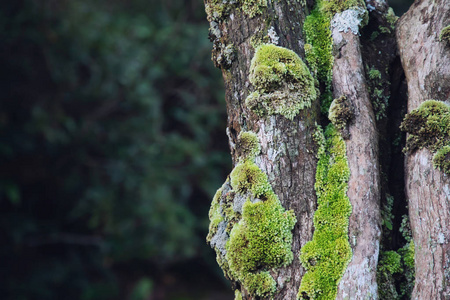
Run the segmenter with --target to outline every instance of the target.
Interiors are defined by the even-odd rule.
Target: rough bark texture
[[[238,136],[242,130],[256,132],[261,145],[261,151],[255,160],[256,165],[268,175],[269,182],[284,208],[294,210],[297,222],[293,231],[292,251],[294,255],[293,263],[288,266],[271,270],[270,273],[277,283],[277,291],[274,299],[296,299],[301,279],[305,271],[299,261],[298,254],[302,246],[312,238],[313,228],[312,219],[316,206],[316,198],[314,188],[314,182],[316,166],[316,146],[313,140],[313,134],[319,111],[317,100],[311,107],[300,112],[292,121],[280,115],[265,116],[260,117],[248,109],[244,104],[246,97],[255,89],[249,81],[250,64],[255,52],[252,42],[266,36],[271,26],[279,39],[277,45],[293,50],[303,58],[302,26],[307,8],[298,2],[288,3],[281,1],[275,1],[254,18],[250,18],[237,7],[232,7],[229,15],[220,20],[209,19],[212,27],[216,26],[220,33],[212,36],[213,42],[217,45],[233,45],[235,52],[234,59],[229,69],[221,66],[225,83],[228,115],[228,126],[227,131],[230,141],[233,164],[237,165],[239,149]],[[235,285],[236,289],[241,289],[243,299],[255,299],[244,290]],[[219,55],[213,51],[213,60]]]
[[[335,48],[341,46],[335,58],[333,69],[333,85],[335,98],[344,95],[354,108],[354,118],[349,125],[350,138],[346,140],[347,154],[350,170],[349,188],[347,193],[353,208],[353,212],[349,221],[349,234],[353,252],[353,256],[339,284],[337,299],[377,299],[377,291],[376,268],[378,263],[379,245],[381,230],[379,207],[380,194],[378,156],[378,138],[374,114],[368,93],[360,47],[360,38],[352,32],[341,32],[335,27],[332,32]]]
[[[394,252],[406,243],[398,232],[404,208],[403,185],[397,184],[401,175],[394,174],[392,153],[403,146],[394,140],[399,131],[388,128],[400,124],[404,97],[395,93],[402,93],[403,72],[395,55],[396,48],[394,36],[395,18],[384,0],[371,0],[365,2],[371,21],[361,30],[367,11],[357,2],[336,1],[349,9],[334,15],[331,21],[334,60],[332,83],[333,96],[344,104],[345,114],[336,113],[331,118],[345,139],[350,175],[347,194],[353,207],[349,222],[349,239],[353,255],[338,285],[337,299],[377,299],[391,295],[397,299],[401,293],[396,291],[401,285],[393,277],[400,278],[401,267],[383,277],[377,276],[379,254],[389,253],[400,259],[400,254]],[[270,268],[263,266],[251,272],[268,271],[277,284],[273,299],[295,299],[305,272],[298,255],[301,249],[313,236],[313,217],[316,207],[315,175],[317,146],[314,140],[315,123],[329,124],[320,113],[318,99],[291,119],[279,114],[261,114],[250,107],[245,101],[249,94],[255,91],[267,94],[250,79],[250,66],[258,44],[269,43],[293,50],[305,61],[302,27],[306,17],[314,3],[298,1],[266,1],[261,1],[205,0],[211,27],[210,38],[214,42],[213,61],[222,70],[225,83],[228,114],[228,125],[227,129],[234,166],[242,163],[242,145],[238,136],[243,131],[255,133],[261,148],[251,162],[267,175],[271,187],[285,209],[294,211],[297,221],[293,231],[292,252],[295,258],[287,266]],[[406,192],[415,247],[416,283],[412,299],[450,299],[450,178],[432,167],[432,152],[423,149],[408,154],[405,161]],[[450,44],[439,40],[440,31],[450,24],[450,2],[446,0],[419,0],[398,23],[397,38],[399,45],[399,53],[408,85],[408,113],[428,98],[450,102]],[[272,298],[267,294],[253,294],[244,288],[243,280],[228,276],[243,299]],[[396,224],[389,223],[393,217],[386,221],[382,214],[392,214],[392,207],[385,210],[386,199],[395,197]],[[220,195],[221,205],[236,194],[228,182]],[[381,293],[378,284],[392,288],[393,294]],[[317,86],[324,92],[326,84],[321,81]],[[237,196],[240,202],[248,196],[242,194]],[[222,237],[229,239],[224,230],[222,225]],[[320,288],[312,295],[320,297]],[[235,221],[227,223],[226,227],[234,226]],[[217,260],[223,263],[223,255]],[[220,13],[213,12],[218,6]],[[388,241],[390,235],[397,237]],[[380,214],[380,200],[383,208]],[[217,216],[224,211],[216,211]]]
[[[423,149],[408,154],[406,158],[406,191],[408,200],[411,225],[415,246],[415,273],[416,279],[412,299],[450,299],[450,183],[449,176],[433,168],[431,151]],[[407,13],[400,19],[397,31],[397,36],[401,59],[408,84],[408,112],[417,108],[424,100],[432,99],[450,102],[450,46],[444,42],[439,40],[439,34],[444,27],[450,25],[450,2],[446,0],[426,1],[416,1]]]

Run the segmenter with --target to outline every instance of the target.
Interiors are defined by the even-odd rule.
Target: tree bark
[[[408,201],[411,226],[415,247],[415,285],[411,299],[450,299],[450,183],[449,176],[434,168],[432,162],[432,153],[425,148],[406,155],[406,192]],[[400,19],[397,31],[397,36],[401,59],[408,85],[408,113],[420,106],[425,100],[432,99],[450,102],[450,49],[449,44],[439,38],[441,32],[444,27],[450,25],[450,2],[445,0],[429,1],[416,1],[407,13]]]
[[[397,145],[390,133],[389,124],[399,124],[402,117],[398,111],[402,105],[391,101],[402,99],[399,75],[403,70],[396,65],[395,17],[383,0],[370,0],[363,4],[357,1],[319,1],[318,6],[310,1],[220,0],[205,0],[213,47],[212,60],[222,71],[225,84],[228,119],[227,129],[234,169],[214,199],[210,211],[211,226],[207,240],[216,252],[218,261],[236,293],[236,299],[327,299],[331,296],[337,299],[381,299],[389,297],[379,289],[380,280],[388,279],[395,299],[408,296],[406,291],[394,291],[403,283],[394,281],[405,262],[402,250],[405,243],[402,239],[388,240],[400,226],[401,214],[387,218],[381,214],[392,214],[392,206],[382,212],[390,196],[391,178],[399,178],[390,174],[391,154]],[[412,299],[450,299],[450,202],[449,178],[443,171],[433,168],[431,152],[425,149],[407,153],[405,160],[405,186],[415,250],[415,266],[416,282]],[[328,294],[319,286],[307,285],[315,280],[308,273],[327,261],[326,254],[305,255],[309,243],[324,223],[315,212],[320,204],[317,176],[319,155],[329,155],[329,167],[335,163],[333,154],[321,144],[319,124],[325,128],[330,122],[319,106],[330,88],[335,99],[330,108],[330,118],[344,140],[350,175],[344,189],[352,206],[346,239],[351,246],[351,259],[344,262],[344,270]],[[446,0],[418,0],[399,22],[396,31],[400,56],[408,87],[408,113],[428,99],[450,101],[450,44],[439,38],[440,31],[450,24],[450,3]],[[306,18],[313,9],[319,9],[328,19],[334,59],[329,83],[319,75],[316,64],[306,56],[313,46],[307,44],[303,27]],[[258,209],[271,201],[280,205],[281,221],[289,219],[290,209],[297,220],[293,228],[286,225],[284,229],[262,225],[267,221]],[[289,253],[279,254],[285,258],[270,259],[268,244],[277,244],[289,246]],[[257,249],[247,237],[255,233],[262,249],[259,253],[249,255],[249,249]],[[398,199],[394,206],[401,206],[403,182],[395,194]],[[383,255],[395,258],[396,263],[378,259]],[[309,89],[310,75],[314,76],[315,88]],[[299,72],[305,62],[309,68],[306,74]],[[322,8],[330,2],[337,7]],[[259,221],[249,220],[256,215],[260,217]],[[336,256],[344,254],[336,247]],[[280,217],[273,217],[276,224]]]

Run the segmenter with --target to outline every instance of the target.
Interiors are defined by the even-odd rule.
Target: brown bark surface
[[[415,284],[412,299],[450,299],[450,182],[449,177],[443,173],[433,168],[432,155],[426,148],[406,155],[406,192],[408,200],[411,225],[415,246]],[[444,43],[439,41],[439,34],[442,28],[450,24],[450,2],[446,0],[426,1],[416,1],[410,9],[400,20],[397,31],[397,36],[401,59],[408,84],[408,112],[417,108],[424,100],[433,99],[443,101],[450,101],[450,47]]]
[[[291,121],[280,115],[259,117],[245,107],[244,102],[247,96],[254,90],[249,80],[249,69],[255,50],[251,44],[252,37],[267,35],[267,30],[273,26],[279,39],[277,45],[290,49],[304,58],[302,34],[302,27],[305,17],[305,12],[309,9],[298,2],[288,3],[281,1],[270,2],[262,15],[250,18],[237,8],[231,10],[230,15],[219,22],[220,36],[213,37],[213,42],[228,45],[233,44],[236,50],[235,59],[228,70],[222,67],[226,90],[226,97],[228,116],[228,124],[227,131],[229,138],[234,166],[237,162],[239,149],[238,148],[237,137],[242,130],[255,132],[258,136],[261,146],[261,153],[256,157],[255,162],[267,175],[274,191],[285,209],[293,209],[297,218],[297,222],[293,231],[293,239],[292,250],[294,257],[292,264],[286,267],[272,270],[271,274],[277,283],[277,292],[274,299],[296,299],[302,276],[306,272],[300,263],[298,254],[302,246],[312,238],[313,228],[312,220],[316,205],[316,197],[314,187],[315,173],[317,160],[315,156],[316,146],[313,137],[315,125],[319,112],[319,107],[317,101],[309,108],[302,111]],[[243,299],[254,299],[243,290],[242,290]],[[213,58],[218,55],[213,52]]]
[[[352,106],[354,111],[354,118],[350,121],[349,128],[350,137],[346,140],[347,154],[350,171],[349,187],[347,193],[353,209],[349,222],[349,235],[352,248],[353,256],[339,284],[337,299],[377,299],[377,287],[376,272],[379,251],[381,230],[379,206],[380,196],[378,156],[378,136],[376,128],[375,118],[368,93],[360,47],[360,41],[359,36],[351,32],[339,32],[335,27],[332,33],[335,46],[342,45],[335,59],[333,70],[333,85],[335,98],[345,96]]]

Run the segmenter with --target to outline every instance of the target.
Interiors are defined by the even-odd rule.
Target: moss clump
[[[444,146],[436,152],[433,158],[433,163],[435,167],[436,168],[447,174],[450,174],[450,146]]]
[[[374,80],[381,80],[381,72],[378,70],[372,67],[369,71],[368,76],[369,74],[369,79]]]
[[[208,236],[209,243],[216,251],[218,263],[223,270],[226,277],[236,282],[252,296],[266,298],[270,297],[276,292],[277,284],[269,273],[271,269],[288,265],[292,262],[293,254],[291,249],[293,228],[296,222],[296,218],[292,210],[286,211],[273,191],[266,174],[255,164],[254,160],[260,149],[259,141],[255,133],[242,131],[239,136],[238,145],[243,148],[239,162],[230,174],[230,178],[215,195],[210,210],[210,232]],[[236,291],[236,299],[241,299],[241,293]]]
[[[348,138],[349,134],[347,129],[347,125],[350,120],[354,117],[354,112],[353,108],[350,103],[345,96],[341,96],[340,98],[334,99],[330,106],[329,111],[328,117],[333,124],[334,124],[336,128],[340,130],[344,138]]]
[[[314,136],[320,147],[318,153],[319,159],[317,167],[315,187],[318,201],[318,207],[314,215],[314,225],[315,229],[312,241],[308,242],[301,250],[300,259],[307,271],[302,280],[298,295],[298,299],[335,299],[337,291],[337,285],[345,270],[351,258],[351,249],[348,240],[348,220],[351,213],[351,204],[346,194],[348,186],[348,181],[350,173],[347,161],[345,144],[339,133],[331,123],[325,131],[325,137],[321,137],[321,130]]]
[[[361,7],[362,8],[366,8],[365,2],[362,0],[321,0],[318,2],[318,6],[321,12],[327,15],[330,19],[337,13],[342,12],[348,9]]]
[[[404,131],[410,134],[407,140],[406,146],[404,150],[405,152],[412,151],[426,147],[427,148],[434,152],[446,145],[450,145],[450,107],[443,102],[434,100],[427,100],[421,104],[418,108],[406,115],[400,127]]]
[[[322,113],[327,113],[332,99],[331,92],[332,67],[334,60],[332,52],[332,38],[330,28],[330,19],[318,9],[316,8],[307,17],[304,24],[303,31],[305,35],[305,48],[306,59],[314,75],[323,85],[324,91],[321,95],[321,109]]]
[[[296,219],[293,211],[285,211],[275,194],[270,190],[264,195],[267,200],[254,202],[248,201],[243,205],[242,219],[233,228],[230,234],[230,238],[227,244],[227,259],[229,263],[230,269],[235,277],[241,281],[248,292],[260,296],[267,296],[266,293],[272,293],[276,284],[269,273],[264,273],[264,271],[274,267],[279,267],[287,265],[292,262],[293,256],[291,249],[292,237],[291,231],[296,223]]]
[[[267,0],[214,0],[210,0],[205,2],[205,10],[209,21],[220,21],[226,18],[230,13],[232,8],[237,7],[241,9],[243,13],[252,18],[259,15],[263,13],[267,7]]]
[[[251,192],[253,196],[257,198],[262,196],[268,193],[271,189],[270,183],[268,182],[267,175],[253,162],[247,159],[246,161],[238,163],[231,173],[230,176],[231,185],[234,191],[238,193],[244,194],[247,192]]]
[[[233,300],[242,300],[242,296],[241,292],[237,289],[236,291],[235,289],[235,299]]]
[[[251,63],[249,79],[256,90],[248,96],[245,102],[247,107],[260,116],[265,115],[280,114],[291,120],[304,108],[309,107],[317,95],[313,79],[307,67],[298,55],[291,50],[271,44],[262,44],[257,48]]]
[[[241,155],[239,155],[241,159],[248,160],[248,159],[253,160],[260,152],[261,151],[260,146],[257,135],[255,134],[256,133],[243,131],[239,134],[238,139],[238,144],[237,148],[240,154]]]
[[[409,134],[404,152],[411,152],[417,149],[426,148],[436,154],[433,160],[435,167],[448,174],[450,174],[448,159],[448,148],[450,145],[450,106],[449,106],[443,102],[434,100],[427,100],[421,104],[418,108],[406,115],[400,127],[401,129]]]
[[[276,283],[272,276],[267,271],[254,274],[252,273],[248,274],[244,280],[244,285],[250,294],[265,298],[272,296],[276,291]]]
[[[241,0],[242,5],[241,8],[243,12],[251,18],[252,18],[263,13],[267,7],[267,0]]]
[[[445,27],[441,30],[439,37],[439,40],[448,44],[450,44],[450,25]]]
[[[209,230],[207,237],[207,242],[210,242],[213,236],[216,234],[219,223],[223,221],[224,219],[222,214],[220,205],[219,201],[222,194],[222,188],[221,188],[219,189],[218,189],[212,201],[211,206],[209,212],[209,217],[210,221]]]
[[[403,272],[401,257],[401,255],[394,251],[386,251],[381,253],[380,258],[377,269],[377,280],[379,292],[380,299],[400,299],[395,284],[394,275]]]

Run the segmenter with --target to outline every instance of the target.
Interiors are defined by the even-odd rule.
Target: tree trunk
[[[449,175],[433,167],[433,151],[425,148],[408,153],[406,157],[406,192],[408,201],[411,226],[415,247],[415,285],[411,299],[450,299],[450,184]],[[443,28],[450,25],[450,2],[446,0],[437,1],[416,1],[410,9],[400,20],[397,31],[397,35],[400,55],[408,84],[408,113],[417,108],[425,101],[431,99],[450,102],[450,42],[440,37]],[[413,130],[410,134],[416,134]]]
[[[225,84],[228,115],[228,134],[234,169],[214,198],[210,210],[210,231],[206,240],[216,252],[218,262],[236,293],[236,299],[398,299],[408,297],[408,289],[401,271],[412,267],[408,262],[408,236],[398,237],[404,196],[401,179],[391,167],[396,159],[396,150],[400,148],[393,135],[399,135],[402,102],[406,100],[401,78],[403,70],[396,62],[395,17],[384,1],[376,0],[366,2],[319,0],[316,4],[309,1],[223,0],[205,0],[213,47],[212,60],[222,71]],[[444,161],[441,170],[433,169],[431,151],[410,149],[406,157],[405,183],[416,256],[416,282],[413,298],[448,299],[449,272],[449,180],[445,170],[445,147],[450,144],[446,128],[439,131],[443,137],[429,148],[436,152],[440,151]],[[409,92],[408,113],[426,99],[448,100],[450,92],[449,44],[440,32],[449,18],[449,4],[442,1],[417,1],[398,24],[397,37]],[[445,121],[447,109],[444,103],[439,111]],[[406,118],[401,127],[409,131]]]

